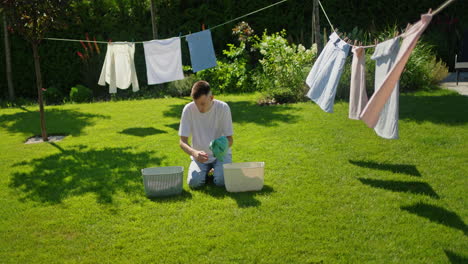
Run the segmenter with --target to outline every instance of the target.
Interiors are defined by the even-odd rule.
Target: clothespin
[[[202,26],[202,30],[205,30],[205,24],[203,22]]]
[[[398,36],[399,35],[399,31],[397,29],[394,33],[394,38]]]
[[[431,14],[432,13],[432,9],[431,7],[428,11],[428,14]]]
[[[378,40],[376,39],[374,39],[375,46],[376,45],[378,44]]]
[[[357,46],[358,45],[358,41],[356,40],[354,40],[354,46]]]

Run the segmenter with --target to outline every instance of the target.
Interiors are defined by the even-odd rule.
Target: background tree
[[[0,10],[2,14],[3,18],[3,24],[5,55],[6,75],[7,79],[9,100],[13,101],[15,98],[14,88],[12,78],[11,55],[9,37],[7,21],[6,15],[4,13],[3,15],[3,10]]]
[[[50,28],[64,26],[59,22],[62,17],[66,16],[68,8],[73,0],[2,0],[1,6],[10,18],[10,22],[15,31],[19,32],[32,46],[36,77],[36,83],[38,95],[38,100],[40,111],[41,134],[43,141],[48,141],[46,129],[44,112],[42,78],[40,64],[40,57],[38,51],[38,47],[45,34]]]

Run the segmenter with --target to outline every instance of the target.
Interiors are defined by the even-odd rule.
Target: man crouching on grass
[[[192,188],[202,187],[205,183],[208,172],[214,168],[213,181],[216,186],[224,186],[224,177],[223,164],[232,162],[231,147],[233,143],[233,130],[231,112],[227,103],[215,99],[211,92],[209,83],[205,81],[198,81],[192,86],[191,95],[193,102],[188,103],[183,110],[179,130],[180,142],[180,146],[187,154],[191,156],[191,163],[188,172],[187,183]],[[218,159],[214,157],[213,153],[210,149],[210,144],[213,140],[226,135],[229,148],[223,159]],[[192,134],[192,145],[189,145],[188,140]]]

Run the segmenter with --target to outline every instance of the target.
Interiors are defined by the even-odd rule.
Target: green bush
[[[193,75],[186,76],[184,79],[175,81],[168,83],[167,88],[167,92],[170,96],[177,97],[190,96],[192,86],[196,81],[201,80],[197,75],[191,74]]]
[[[437,83],[447,76],[448,70],[446,64],[438,60],[437,59],[432,46],[424,42],[419,41],[412,53],[401,77],[400,86],[401,91],[414,91],[423,89],[426,90],[435,88]]]
[[[92,90],[82,85],[78,85],[76,86],[71,88],[70,93],[70,100],[77,103],[86,102],[90,101],[92,98]]]
[[[59,104],[63,103],[63,95],[61,91],[56,87],[54,86],[52,86],[48,88],[43,92],[44,99],[47,105]]]
[[[215,93],[231,93],[248,92],[253,91],[251,73],[248,69],[249,68],[248,63],[249,60],[245,43],[241,42],[239,46],[232,44],[228,44],[229,50],[223,50],[223,54],[227,56],[227,60],[217,60],[218,65],[216,67],[197,72],[196,75],[199,79],[207,80]]]
[[[263,92],[263,100],[273,100],[279,103],[295,102],[304,100],[307,88],[305,84],[307,73],[304,69],[311,66],[317,52],[316,46],[308,50],[302,45],[289,44],[285,37],[287,32],[283,31],[269,35],[265,31],[261,38],[256,36],[256,41],[253,47],[259,51],[261,57],[259,61],[262,70],[257,71],[254,77],[254,82],[256,89]]]

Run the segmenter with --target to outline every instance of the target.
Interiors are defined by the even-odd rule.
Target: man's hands
[[[208,154],[203,151],[199,151],[192,148],[190,146],[188,143],[188,137],[180,136],[180,143],[179,141],[180,146],[184,151],[185,152],[190,155],[197,161],[202,163],[208,161]]]
[[[209,161],[208,160],[208,154],[203,151],[197,151],[195,150],[192,156],[193,156],[196,161],[204,163],[203,162]]]

